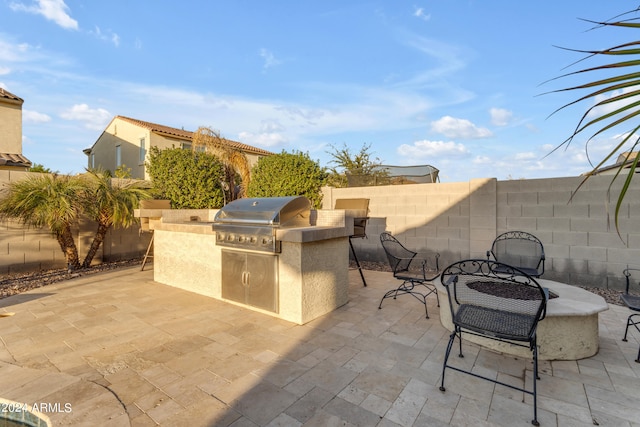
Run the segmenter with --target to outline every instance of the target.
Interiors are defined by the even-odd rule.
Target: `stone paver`
[[[407,296],[387,301],[381,310],[377,309],[380,296],[396,283],[390,273],[366,271],[368,287],[363,287],[357,272],[350,272],[350,303],[334,312],[302,326],[154,282],[152,270],[132,268],[79,278],[1,300],[0,311],[15,311],[15,316],[0,318],[0,397],[32,405],[43,404],[54,425],[93,426],[328,426],[428,426],[467,425],[494,426],[531,425],[532,396],[448,369],[445,394],[438,390],[448,332],[440,324],[435,299],[429,298],[430,319],[424,319],[424,306]],[[539,417],[542,426],[639,426],[640,416],[637,397],[640,393],[640,364],[634,362],[640,337],[633,335],[627,344],[620,341],[628,311],[615,305],[600,315],[600,352],[585,360],[540,362]],[[481,374],[495,377],[512,385],[531,384],[531,361],[496,353],[465,343],[465,358],[455,361]]]

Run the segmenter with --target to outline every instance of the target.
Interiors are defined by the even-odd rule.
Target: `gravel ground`
[[[25,274],[19,274],[3,276],[0,277],[0,299],[51,284],[78,277],[115,269],[136,265],[141,265],[142,259],[140,258],[100,264],[86,269],[69,272],[65,269],[56,269]]]
[[[73,272],[69,272],[65,269],[58,269],[19,275],[11,275],[0,278],[0,299],[26,291],[73,278],[97,273],[129,266],[140,265],[142,261],[139,257],[138,259],[133,259],[101,264],[85,269]],[[620,291],[597,288],[585,288],[586,289],[603,297],[609,304],[622,305],[620,301]],[[391,272],[388,264],[378,262],[360,261],[361,266],[366,270]],[[351,262],[351,267],[355,269],[355,263]]]

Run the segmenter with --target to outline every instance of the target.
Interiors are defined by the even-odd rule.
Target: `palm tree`
[[[640,114],[640,73],[637,68],[640,64],[640,41],[632,41],[601,50],[586,50],[566,49],[587,55],[581,60],[595,58],[612,58],[613,62],[582,69],[563,75],[557,78],[581,75],[586,73],[590,75],[600,72],[614,71],[614,75],[583,84],[553,91],[555,93],[560,92],[588,90],[588,93],[561,107],[552,114],[572,105],[585,101],[593,103],[582,116],[572,134],[554,150],[569,145],[577,136],[592,131],[586,142],[586,148],[594,138],[609,130],[620,129],[623,137],[611,151],[602,158],[584,178],[574,193],[601,167],[617,155],[615,153],[634,150],[640,145],[640,138],[637,133],[640,129],[638,118]],[[636,156],[626,171],[624,167],[629,165],[622,164],[613,177],[609,187],[609,193],[615,181],[621,174],[626,173],[626,177],[619,193],[615,210],[615,226],[619,233],[618,219],[621,206],[634,176],[640,157]],[[587,21],[600,28],[640,29],[637,15],[640,11],[640,7],[604,22]]]
[[[133,224],[135,220],[133,213],[134,209],[138,207],[140,200],[150,198],[149,192],[140,186],[141,181],[119,179],[114,181],[109,171],[88,169],[84,176],[85,186],[84,196],[82,200],[83,212],[91,219],[97,222],[97,229],[89,249],[82,264],[82,268],[89,268],[108,231],[112,227],[127,227]]]
[[[241,181],[240,186],[239,197],[244,197],[251,178],[251,167],[244,153],[240,150],[232,147],[228,141],[220,136],[219,132],[206,127],[199,127],[193,135],[192,142],[192,149],[196,152],[199,148],[203,148],[218,158],[225,166],[226,185],[230,191],[230,196],[229,200],[233,200],[235,194],[233,190],[236,186],[236,174],[240,176]]]
[[[80,267],[78,252],[71,229],[77,222],[80,211],[80,202],[84,189],[84,183],[77,177],[64,176],[55,174],[35,174],[29,176],[25,179],[11,182],[7,191],[7,195],[0,200],[0,214],[6,217],[16,218],[26,225],[40,228],[48,227],[55,236],[65,257],[69,269],[74,270]]]

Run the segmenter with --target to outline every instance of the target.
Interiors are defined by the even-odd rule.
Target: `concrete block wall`
[[[494,179],[475,179],[465,183],[445,183],[353,188],[324,188],[323,208],[330,209],[338,198],[370,198],[370,219],[367,229],[368,239],[353,239],[360,260],[386,261],[378,239],[381,232],[389,231],[409,248],[421,252],[440,252],[443,265],[463,258],[484,257],[494,238],[505,231],[518,230],[530,232],[540,238],[544,245],[547,260],[544,278],[579,285],[621,289],[623,285],[622,270],[628,265],[640,266],[640,180],[636,179],[626,197],[619,214],[620,236],[612,220],[621,183],[617,183],[610,189],[611,176],[597,176],[591,178],[575,193],[583,178],[562,178],[498,181]]]
[[[66,267],[66,261],[57,241],[48,229],[41,229],[29,228],[12,219],[0,219],[0,276]],[[98,264],[103,262],[134,258],[143,256],[147,248],[150,238],[148,233],[139,235],[139,225],[135,225],[126,229],[110,229],[100,249],[92,263]],[[93,221],[82,220],[73,231],[81,262],[87,252],[97,227]],[[18,172],[6,170],[0,170],[0,198],[7,183],[27,177],[29,172]]]

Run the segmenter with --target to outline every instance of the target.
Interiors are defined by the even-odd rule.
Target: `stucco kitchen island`
[[[239,251],[216,244],[216,236],[213,225],[217,210],[177,210],[141,209],[136,211],[136,216],[149,219],[149,228],[154,230],[153,268],[154,281],[222,300],[299,324],[304,324],[341,306],[348,302],[348,269],[349,255],[348,236],[353,233],[353,221],[344,210],[325,210],[313,211],[307,226],[277,229],[275,238],[280,242],[280,252],[271,254],[248,250]],[[229,280],[222,260],[236,260],[246,254],[246,269],[259,268],[263,264],[274,265],[275,287],[273,291],[274,304],[265,306],[259,301],[264,292],[259,290],[257,299],[251,297],[249,290],[246,302],[239,302],[238,298],[224,298],[223,274]],[[236,288],[243,288],[245,271],[239,278],[243,283]],[[254,276],[262,275],[258,271]]]

